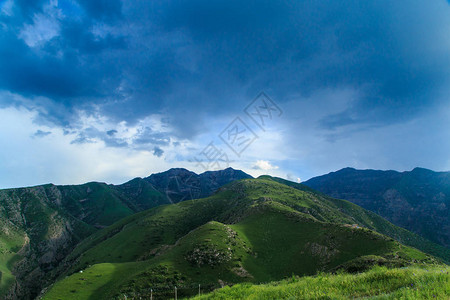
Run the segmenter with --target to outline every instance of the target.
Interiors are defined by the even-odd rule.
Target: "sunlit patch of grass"
[[[366,272],[355,275],[344,273],[334,275],[322,273],[316,276],[302,277],[296,277],[278,282],[261,285],[241,284],[217,290],[211,293],[193,298],[198,300],[203,299],[348,299],[359,298],[382,299],[450,299],[450,284],[449,267],[430,266],[421,268],[416,267],[389,269],[385,267],[376,267]]]

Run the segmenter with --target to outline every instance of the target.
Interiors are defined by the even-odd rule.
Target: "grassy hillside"
[[[62,274],[59,281],[45,293],[44,299],[110,299],[124,294],[131,295],[148,296],[151,288],[158,297],[170,297],[174,286],[179,286],[179,296],[195,295],[199,283],[207,291],[231,283],[250,282],[257,283],[283,279],[292,275],[313,275],[320,271],[331,271],[340,269],[362,271],[373,265],[406,266],[415,263],[436,263],[433,258],[413,248],[407,247],[390,238],[363,227],[370,224],[382,225],[382,221],[373,219],[374,215],[363,210],[354,209],[351,203],[349,208],[307,191],[302,191],[268,179],[250,179],[231,183],[209,198],[182,202],[172,205],[161,206],[124,219],[94,234],[81,243],[66,260],[61,269],[69,267],[68,271]],[[352,227],[356,222],[360,225]]]
[[[351,168],[346,168],[341,170],[310,179],[305,184],[334,198],[345,199],[376,213],[395,224],[420,235],[431,241],[450,248],[450,172],[435,172],[421,168],[416,168],[408,172],[365,170],[358,170]]]
[[[276,299],[349,299],[361,298],[380,299],[450,299],[450,282],[448,273],[450,268],[428,266],[426,267],[411,267],[399,269],[388,269],[384,267],[376,267],[369,271],[357,275],[347,274],[339,274],[335,275],[323,273],[312,277],[295,277],[282,281],[262,285],[242,284],[217,290],[211,293],[193,298],[197,300],[216,299],[259,299],[263,300]]]
[[[386,221],[385,219],[363,208],[348,201],[336,199],[316,191],[303,184],[294,183],[280,178],[276,178],[268,176],[261,176],[262,179],[271,180],[288,185],[296,189],[314,194],[318,198],[327,203],[332,207],[342,212],[352,216],[354,219],[355,223],[361,224],[368,228],[391,237],[404,244],[441,258],[448,263],[450,262],[450,249],[444,247],[434,243],[420,236]]]

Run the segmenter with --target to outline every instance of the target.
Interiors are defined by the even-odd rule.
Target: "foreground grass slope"
[[[450,299],[450,267],[424,266],[422,267],[414,267],[389,269],[385,267],[376,267],[366,272],[358,274],[349,274],[343,273],[335,275],[322,273],[316,276],[298,278],[294,277],[286,280],[262,285],[240,284],[230,287],[225,287],[208,294],[199,296],[192,299],[199,300],[212,299],[216,300],[237,299],[310,299],[356,299],[366,298],[375,299]]]
[[[399,267],[418,263],[437,263],[433,258],[415,249],[403,245],[391,238],[364,227],[380,226],[382,222],[369,213],[355,208],[349,202],[350,208],[344,206],[340,200],[332,201],[310,192],[296,189],[269,179],[240,180],[224,187],[212,197],[158,207],[124,219],[96,233],[84,241],[75,249],[62,266],[69,269],[60,276],[61,280],[48,289],[43,299],[111,299],[124,296],[148,297],[152,289],[154,295],[163,298],[171,298],[174,286],[179,286],[179,297],[195,295],[199,283],[207,291],[224,285],[244,282],[259,283],[282,279],[294,275],[312,275],[318,272],[342,269],[352,271],[362,271],[373,265]],[[359,223],[358,227],[351,227],[355,223]]]

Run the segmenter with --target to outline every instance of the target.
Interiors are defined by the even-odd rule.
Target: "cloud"
[[[29,47],[33,47],[44,44],[44,43],[49,41],[53,38],[59,35],[60,28],[59,19],[61,16],[59,10],[53,6],[49,5],[44,7],[44,13],[39,13],[34,15],[32,24],[25,24],[18,36],[20,38],[22,38]]]
[[[113,129],[114,130],[110,130],[105,133],[109,136],[114,136],[117,132],[118,134],[118,131]]]
[[[211,141],[261,91],[266,91],[284,112],[281,120],[256,141],[236,163],[253,174],[265,170],[254,161],[266,161],[280,168],[269,170],[281,177],[291,174],[305,178],[343,166],[380,167],[404,169],[416,164],[436,168],[448,161],[445,151],[448,147],[424,149],[410,132],[421,130],[431,143],[443,137],[442,128],[447,128],[441,111],[448,103],[450,68],[448,33],[450,29],[450,7],[446,1],[397,3],[385,0],[371,2],[351,1],[204,1],[104,1],[71,0],[11,1],[2,2],[0,10],[0,108],[33,111],[33,131],[22,131],[28,138],[40,130],[53,133],[42,139],[33,139],[33,146],[37,141],[57,138],[56,132],[66,132],[63,139],[70,147],[83,147],[93,153],[102,146],[112,153],[143,152],[155,159],[154,149],[164,150],[163,158],[181,164]]]
[[[135,144],[139,144],[144,146],[147,145],[168,145],[170,142],[170,137],[167,133],[161,132],[156,132],[149,127],[146,127],[139,129],[133,141]]]
[[[276,166],[272,165],[269,161],[259,160],[254,164],[253,169],[258,170],[262,170],[266,171],[270,170],[274,170],[278,169],[278,166]]]
[[[7,0],[0,4],[0,12],[5,15],[10,16],[12,15],[12,10],[14,2],[13,0]]]
[[[79,0],[78,3],[82,6],[85,11],[90,17],[108,22],[113,22],[121,18],[122,14],[121,11],[122,5],[120,0],[94,0],[96,1],[88,0]]]
[[[325,89],[355,88],[360,92],[352,106],[332,112],[317,124],[326,130],[332,130],[350,123],[382,125],[413,118],[422,112],[425,105],[433,105],[439,101],[437,95],[450,79],[442,66],[450,64],[446,56],[449,46],[445,41],[450,24],[447,16],[449,4],[438,2],[426,5],[412,3],[407,6],[384,1],[361,3],[357,1],[342,3],[333,1],[292,3],[287,1],[189,1],[167,2],[80,1],[17,3],[16,20],[5,16],[1,19],[8,24],[9,29],[0,42],[9,45],[7,53],[1,53],[4,60],[0,65],[8,76],[0,76],[0,87],[28,96],[45,96],[62,103],[70,109],[95,103],[108,117],[133,123],[151,113],[168,113],[179,137],[192,138],[206,129],[203,118],[210,113],[229,114],[239,110],[243,102],[268,88],[272,96],[283,102],[295,92],[307,96]],[[39,34],[28,35],[40,39],[29,43],[43,43],[38,53],[30,49],[15,34],[29,15],[25,28],[36,30]],[[58,13],[41,20],[49,6]],[[185,122],[185,115],[196,116],[195,122]]]
[[[101,181],[118,184],[125,182],[137,176],[145,177],[154,172],[161,172],[173,167],[191,167],[188,163],[176,161],[171,162],[154,155],[152,151],[139,150],[122,147],[109,147],[104,143],[100,142],[90,143],[70,143],[77,137],[76,133],[65,132],[59,128],[53,128],[35,124],[33,120],[37,117],[37,112],[22,108],[0,108],[0,128],[11,128],[7,130],[0,130],[0,141],[7,141],[0,148],[0,188],[18,187],[48,183],[63,184],[79,184],[89,181]],[[178,147],[180,153],[184,152],[184,147],[181,143]],[[39,136],[44,134],[46,138],[35,138],[37,132]],[[46,135],[50,130],[52,134]],[[168,147],[172,152],[172,148]]]
[[[286,177],[285,178],[290,181],[300,183],[302,182],[301,178],[297,177],[296,177],[292,174],[286,174]]]
[[[33,135],[33,137],[43,137],[47,136],[51,134],[51,131],[47,131],[37,130]]]
[[[164,153],[164,152],[161,148],[157,147],[156,146],[153,150],[153,155],[155,155],[157,157],[161,157]]]

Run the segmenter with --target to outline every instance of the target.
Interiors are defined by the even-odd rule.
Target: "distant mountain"
[[[391,237],[440,251],[448,261],[450,252],[390,223],[379,216],[345,200],[338,200],[312,191],[305,186],[265,176],[257,179],[246,179],[233,182],[220,188],[218,192],[207,198],[181,202],[171,205],[160,206],[128,217],[92,235],[79,244],[55,272],[60,280],[46,290],[43,299],[116,299],[120,298],[149,299],[151,292],[156,299],[173,298],[174,286],[178,287],[178,298],[198,294],[198,284],[206,291],[225,285],[242,282],[266,282],[291,276],[313,274],[319,271],[328,271],[342,269],[356,272],[374,265],[405,266],[416,263],[435,263],[434,258],[398,242]],[[162,181],[171,176],[160,175]]]
[[[25,299],[34,298],[48,278],[47,273],[56,267],[59,263],[75,246],[79,242],[96,231],[135,213],[157,206],[187,200],[199,196],[205,197],[211,195],[221,186],[234,180],[252,177],[244,172],[230,169],[205,173],[198,175],[184,169],[174,169],[144,178],[136,178],[121,185],[111,185],[95,182],[78,185],[57,186],[51,184],[33,187],[0,190],[0,300],[4,297]]]
[[[345,199],[380,215],[395,224],[418,234],[450,249],[450,172],[435,172],[421,168],[416,168],[409,172],[365,170],[358,170],[351,168],[346,168],[341,170],[307,180],[304,184],[312,188],[335,198]]]
[[[165,172],[154,174],[144,179],[157,189],[161,193],[172,203],[176,203],[182,201],[208,197],[220,187],[228,183],[236,180],[252,178],[253,177],[240,170],[236,170],[229,168],[217,171],[208,171],[198,175],[196,173],[180,168],[174,168]]]

